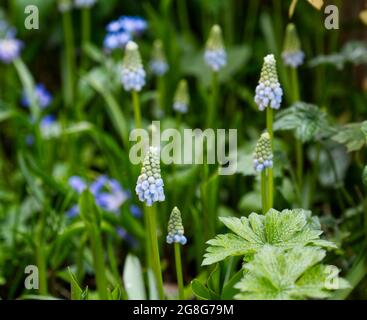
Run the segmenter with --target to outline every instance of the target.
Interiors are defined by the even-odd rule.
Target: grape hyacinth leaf
[[[288,249],[265,245],[263,249],[256,254],[253,260],[244,266],[246,272],[241,280],[235,287],[242,292],[235,296],[236,299],[265,300],[273,299],[276,300],[288,300],[310,298],[326,298],[330,296],[333,290],[342,289],[349,287],[348,282],[338,276],[339,271],[336,267],[320,264],[325,255],[325,251],[319,248],[298,246]]]
[[[309,245],[331,248],[336,248],[335,244],[319,238],[322,233],[317,217],[312,217],[311,212],[302,209],[284,210],[280,212],[274,209],[270,209],[265,215],[260,215],[256,213],[251,213],[249,217],[243,217],[239,218],[231,217],[221,217],[220,220],[234,233],[220,234],[208,241],[209,246],[206,251],[202,265],[209,265],[220,261],[230,256],[245,256],[247,258],[252,256],[268,244],[276,247],[291,248],[302,245],[304,246]]]
[[[360,123],[356,123],[348,124],[339,129],[337,133],[332,139],[337,142],[346,146],[348,151],[348,152],[357,151],[367,144],[367,121]]]
[[[330,131],[327,119],[327,114],[319,109],[316,105],[306,103],[302,102],[298,102],[290,107],[281,111],[277,115],[276,120],[274,124],[274,131],[285,130],[294,130],[296,138],[305,143],[317,139],[318,135],[327,132],[329,129]]]
[[[144,284],[143,274],[140,262],[138,258],[132,254],[128,254],[126,258],[123,273],[123,281],[129,300],[146,300],[146,296]]]
[[[365,42],[359,41],[350,41],[344,45],[341,51],[339,52],[328,55],[321,55],[317,56],[310,61],[309,64],[311,67],[315,67],[319,65],[326,64],[330,64],[334,66],[339,69],[343,69],[346,63],[351,63],[355,65],[363,64],[367,64],[367,46]]]

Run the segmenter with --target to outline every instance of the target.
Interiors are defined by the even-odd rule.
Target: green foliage
[[[267,244],[288,249],[298,246],[306,245],[319,246],[330,248],[336,248],[332,242],[320,239],[321,231],[319,222],[317,217],[312,217],[311,212],[302,209],[284,210],[280,212],[274,209],[270,209],[265,215],[260,215],[256,213],[251,213],[248,218],[244,217],[238,218],[219,218],[233,233],[222,234],[218,235],[213,239],[208,241],[209,247],[207,248],[202,265],[209,265],[225,259],[230,256],[246,256],[246,260],[260,250]]]
[[[309,64],[313,67],[318,66],[324,64],[328,64],[333,65],[339,69],[343,69],[346,63],[352,63],[356,65],[361,64],[367,64],[367,46],[365,42],[351,41],[346,43],[340,52],[328,55],[320,55],[312,59]]]
[[[303,143],[318,139],[320,135],[324,135],[331,130],[328,124],[327,118],[327,114],[319,109],[316,105],[306,103],[302,102],[298,102],[293,105],[292,106],[277,113],[276,120],[274,124],[274,130],[293,130],[296,138],[303,142]]]
[[[253,300],[264,299],[284,300],[312,298],[326,298],[330,296],[333,290],[348,288],[348,283],[343,279],[338,276],[339,270],[333,266],[320,264],[325,255],[325,251],[319,248],[298,246],[288,249],[265,245],[263,249],[256,254],[253,260],[244,266],[246,272],[243,278],[236,286],[241,292],[234,297],[237,299],[249,299]]]
[[[361,150],[360,149],[367,144],[367,121],[359,123],[348,124],[338,129],[337,134],[332,139],[346,146],[349,152]]]

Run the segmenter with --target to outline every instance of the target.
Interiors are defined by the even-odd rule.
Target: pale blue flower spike
[[[204,54],[204,59],[206,63],[213,71],[217,72],[224,67],[227,63],[227,55],[224,46],[222,36],[222,32],[220,26],[214,25],[211,30],[208,40],[206,44],[206,48]]]
[[[139,92],[145,84],[145,77],[146,75],[142,64],[141,57],[139,51],[138,46],[134,41],[129,41],[126,46],[125,51],[121,73],[121,81],[126,91],[135,91]]]
[[[147,206],[151,206],[155,202],[161,202],[165,200],[164,190],[163,188],[164,184],[160,172],[160,162],[158,150],[154,147],[150,147],[144,159],[143,164],[140,175],[138,178],[135,190],[138,197],[140,201],[145,202]]]
[[[181,213],[179,209],[176,207],[174,207],[171,213],[168,224],[168,234],[166,238],[166,241],[168,244],[177,243],[184,245],[187,243],[187,239],[184,235],[184,229],[182,223]]]
[[[258,85],[256,88],[256,92],[254,100],[258,106],[260,111],[264,111],[268,107],[275,109],[279,109],[282,101],[283,91],[280,85],[278,78],[276,67],[276,61],[273,54],[269,54],[264,59],[264,63],[262,68],[260,80]]]

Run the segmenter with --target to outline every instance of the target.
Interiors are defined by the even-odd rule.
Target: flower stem
[[[292,68],[290,69],[291,75],[292,86],[293,94],[293,103],[301,101],[300,100],[300,94],[298,78],[298,73],[296,68]]]
[[[164,300],[164,292],[162,275],[160,261],[158,242],[157,236],[156,217],[156,212],[155,207],[153,204],[151,207],[147,207],[147,217],[148,227],[150,231],[150,237],[152,250],[153,266],[153,271],[155,275],[158,289],[159,296],[161,300]]]
[[[62,15],[64,33],[65,49],[65,58],[66,66],[65,70],[64,87],[64,102],[67,108],[71,108],[74,102],[74,84],[75,64],[74,55],[75,51],[74,44],[74,38],[71,14],[69,11],[65,11]]]
[[[273,168],[269,168],[267,169],[268,175],[268,186],[267,184],[268,190],[267,199],[268,207],[269,209],[273,207],[274,189],[273,172]],[[267,106],[266,111],[266,118],[267,130],[269,134],[272,152],[273,154],[273,109]]]
[[[297,139],[296,140],[296,144],[297,176],[298,182],[300,190],[302,190],[303,180],[303,147],[302,142]],[[293,103],[301,101],[300,100],[300,94],[298,77],[298,73],[296,68],[290,68],[292,86],[293,98]]]
[[[216,72],[212,72],[212,78],[211,97],[210,105],[209,103],[208,118],[207,127],[210,128],[212,127],[216,119],[217,98],[218,96],[218,73]]]
[[[99,298],[103,300],[108,300],[107,288],[107,284],[108,284],[105,272],[104,259],[104,251],[103,251],[101,235],[99,228],[96,227],[98,226],[92,225],[89,231],[90,240],[92,249],[93,259],[94,266],[96,279],[97,289],[99,294]]]
[[[267,212],[268,208],[267,198],[266,181],[266,172],[264,169],[261,173],[261,192],[262,210],[263,214],[265,214]]]
[[[302,190],[303,180],[303,147],[302,142],[297,139],[296,142],[296,151],[297,169],[297,177],[298,181],[299,189]]]
[[[165,80],[163,76],[159,76],[157,80],[158,82],[158,99],[157,99],[159,110],[163,112],[166,112],[165,107]]]
[[[82,60],[81,64],[84,69],[87,67],[87,56],[85,53],[86,46],[90,41],[90,8],[84,8],[81,13],[82,25]]]
[[[134,112],[135,126],[138,129],[142,128],[141,116],[140,109],[140,104],[139,99],[138,92],[134,91],[132,91],[132,96]]]
[[[43,241],[44,237],[45,223],[45,219],[46,219],[44,211],[42,210],[40,218],[38,234],[37,233],[36,255],[37,264],[39,272],[39,291],[40,295],[47,295],[48,291],[47,284],[47,264],[45,254],[44,245],[45,247],[45,242]]]
[[[178,0],[177,4],[178,8],[180,24],[183,30],[187,33],[191,32],[190,31],[190,26],[188,17],[187,12],[187,0]]]
[[[175,260],[177,279],[179,295],[179,300],[184,300],[184,290],[183,279],[182,266],[181,259],[180,244],[178,243],[174,243],[175,256]]]

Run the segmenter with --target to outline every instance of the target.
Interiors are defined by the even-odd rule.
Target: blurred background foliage
[[[274,53],[285,95],[281,113],[277,119],[279,130],[276,135],[276,168],[277,208],[304,207],[319,216],[327,236],[338,244],[340,249],[329,257],[353,284],[353,290],[342,297],[366,298],[366,241],[367,237],[366,212],[366,194],[361,175],[366,159],[366,94],[367,30],[359,15],[366,5],[365,1],[325,1],[338,6],[340,15],[340,30],[327,30],[324,26],[325,14],[304,0],[299,0],[292,19],[287,15],[291,1],[277,0],[155,0],[100,1],[92,10],[91,41],[86,48],[81,48],[81,24],[79,10],[72,10],[72,18],[76,61],[75,80],[76,95],[71,106],[64,100],[65,76],[65,48],[62,17],[54,0],[2,0],[0,7],[7,20],[18,29],[17,35],[25,44],[21,57],[30,72],[23,75],[45,84],[54,97],[49,111],[57,116],[60,127],[43,137],[41,150],[27,145],[24,140],[31,130],[27,111],[19,105],[23,87],[14,67],[0,64],[0,297],[14,298],[27,294],[23,287],[25,265],[36,264],[35,254],[44,243],[50,294],[57,297],[69,297],[67,265],[75,271],[79,282],[94,287],[91,255],[80,220],[70,220],[65,213],[78,198],[67,183],[70,176],[79,175],[90,181],[103,173],[119,181],[131,196],[118,215],[102,212],[108,278],[111,283],[121,283],[121,273],[127,252],[133,252],[142,261],[144,257],[144,238],[143,219],[132,216],[130,205],[138,205],[134,190],[139,168],[130,164],[128,157],[128,132],[134,126],[130,97],[115,79],[115,68],[121,63],[122,49],[108,56],[103,50],[103,41],[108,23],[122,15],[139,15],[148,21],[148,29],[137,41],[140,47],[145,67],[151,57],[152,42],[156,39],[162,39],[170,69],[163,79],[165,116],[161,121],[162,129],[170,127],[202,128],[205,121],[211,72],[203,62],[203,49],[211,26],[216,23],[221,25],[228,54],[228,64],[220,74],[219,128],[238,128],[238,174],[230,176],[214,176],[208,181],[203,181],[200,166],[162,167],[167,201],[159,205],[158,222],[163,240],[169,214],[174,205],[181,209],[189,243],[184,250],[184,278],[187,283],[195,277],[206,279],[207,271],[200,268],[206,240],[211,236],[202,226],[211,223],[202,211],[200,193],[197,187],[202,183],[215,184],[210,210],[216,210],[219,216],[238,216],[261,211],[260,186],[252,167],[252,153],[257,139],[265,125],[265,118],[258,111],[253,98],[263,58],[267,53]],[[299,71],[302,101],[315,106],[314,112],[292,114],[288,72],[281,59],[286,25],[291,21],[296,24],[307,62]],[[146,128],[156,117],[157,79],[148,72],[148,82],[141,95],[143,119]],[[179,120],[171,107],[176,85],[182,77],[188,79],[191,98],[190,111]],[[305,186],[300,191],[295,188],[293,167],[295,163],[293,148],[293,131],[305,144]],[[28,4],[37,4],[40,14],[40,30],[25,30],[24,25],[24,7]],[[174,267],[170,262],[168,248],[162,241],[162,258],[166,283],[174,280]],[[126,261],[124,276],[129,277],[139,262],[130,257]],[[135,240],[135,244],[117,236],[116,227],[122,227]],[[79,67],[83,49],[88,57],[88,67]],[[219,233],[224,227],[218,223],[215,228]],[[43,229],[41,240],[37,238],[39,228]],[[42,215],[46,225],[40,225]],[[294,125],[286,128],[285,124],[290,122]]]

